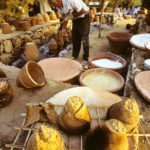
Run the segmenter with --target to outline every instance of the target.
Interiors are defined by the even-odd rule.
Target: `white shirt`
[[[122,11],[123,16],[124,15],[128,15],[126,14],[128,13],[125,7]]]
[[[119,8],[115,8],[115,13],[117,13],[120,18],[122,15],[122,13],[121,13]]]
[[[63,6],[60,11],[62,13],[65,15],[66,15],[73,12],[75,10],[78,12],[80,12],[83,7],[84,9],[84,11],[87,12],[89,11],[89,9],[86,5],[82,0],[62,0]],[[84,14],[83,13],[82,15],[78,17],[82,18],[86,15]]]

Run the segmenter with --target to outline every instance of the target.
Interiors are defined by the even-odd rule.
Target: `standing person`
[[[62,14],[64,21],[67,17],[71,16],[73,17],[73,21],[72,36],[73,47],[73,51],[72,55],[73,59],[77,59],[78,58],[81,46],[81,41],[83,44],[83,49],[84,51],[82,65],[86,68],[88,68],[89,47],[89,40],[90,22],[89,9],[86,5],[82,0],[48,0],[49,2],[49,4],[51,4],[56,7],[60,9],[60,12],[64,13]]]

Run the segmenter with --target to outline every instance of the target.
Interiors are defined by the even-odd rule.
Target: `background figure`
[[[118,15],[118,19],[123,19],[122,16],[122,6],[120,5],[116,8],[115,9],[115,13],[119,14]]]
[[[136,17],[134,13],[134,7],[132,6],[131,5],[128,11],[128,15],[129,15],[133,18],[135,18]]]
[[[137,16],[137,14],[140,9],[138,6],[135,6],[134,11],[134,15]]]
[[[122,12],[123,17],[125,17],[126,16],[128,12],[127,7],[124,6]]]
[[[45,14],[43,13],[48,13],[52,11],[51,7],[49,5],[47,0],[39,0],[40,4],[40,12],[43,16]]]

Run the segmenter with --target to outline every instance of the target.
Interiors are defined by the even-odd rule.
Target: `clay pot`
[[[29,31],[30,27],[30,23],[27,21],[22,21],[20,22],[19,23],[19,24],[22,30],[27,31]]]
[[[45,21],[46,22],[50,22],[50,18],[47,13],[44,13],[43,17]]]
[[[45,82],[45,78],[44,73],[42,69],[37,63],[33,61],[30,61],[26,63],[24,67],[20,70],[17,76],[17,80],[16,80],[18,85],[21,86],[26,87],[24,88],[29,88],[40,87],[44,86],[46,81]]]
[[[36,62],[40,60],[40,55],[35,43],[33,42],[28,42],[27,44],[26,42],[25,51],[25,60],[28,61],[36,61]]]
[[[31,26],[35,26],[36,24],[36,17],[30,17],[31,19]]]
[[[53,10],[50,14],[50,20],[57,20],[57,19],[56,15],[54,11]]]
[[[59,10],[57,10],[56,15],[59,20],[61,18],[61,14],[60,14]]]
[[[55,39],[53,38],[52,38],[49,43],[50,54],[52,55],[53,54],[57,54],[58,52],[57,47],[57,43]]]
[[[101,68],[93,68],[95,69],[90,69],[81,74],[80,78],[79,79],[81,85],[84,86],[88,86],[84,83],[83,79],[85,79],[83,78],[90,74],[96,72],[97,73],[101,73],[102,72],[110,75],[113,76],[118,79],[119,82],[120,80],[120,85],[116,88],[115,89],[107,90],[108,91],[113,93],[117,93],[123,88],[124,84],[124,80],[122,76],[118,73],[109,69]]]
[[[2,23],[2,33],[5,34],[10,34],[11,32],[11,28],[9,24],[7,23]]]
[[[115,71],[119,73],[123,73],[121,72],[125,71],[126,63],[127,65],[126,60],[119,56],[111,53],[107,53],[101,52],[102,53],[98,53],[91,56],[89,56],[88,61],[91,66],[91,67],[98,68],[105,68],[103,67],[98,66],[93,63],[94,60],[105,59],[107,59],[120,62],[122,65],[121,67],[115,68],[106,68],[114,71]]]
[[[37,14],[36,21],[36,22],[37,25],[41,25],[45,23],[45,22],[41,14]]]
[[[99,22],[99,16],[96,16],[95,18],[95,22]]]
[[[111,32],[111,34],[110,32],[107,36],[108,41],[109,39],[110,49],[113,53],[120,54],[124,54],[127,50],[130,45],[129,42],[130,38],[134,35],[133,34],[126,32]]]
[[[94,6],[92,9],[94,14],[98,13],[97,12],[96,8]]]

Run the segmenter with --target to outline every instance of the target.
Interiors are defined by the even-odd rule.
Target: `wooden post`
[[[101,36],[101,32],[102,20],[103,10],[104,12],[103,7],[104,9],[104,4],[105,0],[100,0],[100,11],[101,13],[100,18],[99,22],[100,20],[99,33],[99,39]]]

